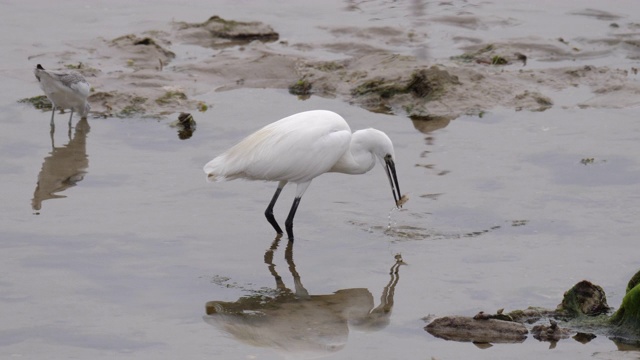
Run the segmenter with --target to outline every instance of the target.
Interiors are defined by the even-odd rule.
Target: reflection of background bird
[[[234,302],[209,301],[206,305],[206,322],[232,335],[239,341],[254,346],[271,348],[288,356],[299,358],[313,358],[327,355],[340,350],[346,346],[350,326],[362,330],[378,331],[387,326],[393,305],[394,291],[399,279],[398,268],[403,262],[399,257],[391,269],[391,279],[383,291],[380,305],[374,308],[374,301],[371,292],[364,288],[343,289],[328,295],[310,295],[303,286],[293,260],[292,243],[288,242],[285,257],[294,280],[295,287],[294,292],[287,288],[272,263],[273,253],[280,240],[276,239],[271,247],[265,254],[265,261],[276,282],[277,294],[269,296],[262,292],[241,298]]]
[[[71,121],[74,111],[80,114],[81,118],[86,118],[90,110],[90,106],[87,101],[90,90],[90,86],[83,75],[75,71],[60,70],[60,71],[45,70],[39,63],[34,70],[35,76],[39,82],[40,87],[51,102],[53,107],[52,109],[51,126],[54,126],[54,115],[56,109],[71,109],[71,113],[69,119],[69,126],[71,126]]]
[[[385,168],[397,207],[401,207],[401,195],[396,174],[394,149],[391,141],[385,133],[375,129],[364,129],[352,133],[348,124],[341,116],[333,112],[324,110],[315,110],[295,114],[270,124],[250,135],[236,145],[206,164],[204,170],[209,181],[230,180],[239,178],[253,180],[279,181],[279,185],[265,212],[266,217],[278,234],[283,234],[273,215],[273,208],[283,187],[289,182],[297,183],[295,199],[285,223],[288,238],[293,241],[293,219],[302,196],[314,178],[327,172],[336,172],[350,174],[364,174],[373,168],[377,158]]]
[[[77,182],[81,181],[86,173],[89,163],[86,151],[86,139],[90,129],[87,119],[83,118],[76,125],[74,135],[67,144],[61,147],[55,147],[52,140],[52,150],[49,155],[45,158],[40,172],[38,176],[38,180],[32,201],[32,209],[36,211],[40,211],[43,200],[66,197],[65,196],[56,194],[76,185]]]

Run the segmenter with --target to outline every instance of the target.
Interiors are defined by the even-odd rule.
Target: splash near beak
[[[390,182],[396,206],[401,209],[403,203],[401,193],[400,191],[394,163],[392,159],[385,159],[385,165],[386,165],[385,169]]]

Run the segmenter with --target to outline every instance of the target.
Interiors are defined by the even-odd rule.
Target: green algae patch
[[[371,111],[387,113],[393,113],[393,106],[400,106],[405,109],[413,109],[422,106],[426,103],[440,99],[446,92],[449,87],[461,84],[457,76],[452,75],[436,66],[415,70],[408,77],[393,78],[377,77],[363,81],[358,85],[351,89],[351,95],[362,103],[364,107]]]
[[[155,100],[158,105],[166,105],[179,103],[182,100],[186,100],[187,98],[186,94],[184,92],[180,91],[167,91],[165,94]]]
[[[640,284],[637,283],[638,277],[634,276],[636,284],[632,289],[628,290],[622,301],[621,307],[617,310],[609,320],[610,324],[614,326],[613,333],[618,336],[635,339],[635,341],[639,341],[640,335]]]
[[[40,96],[36,96],[29,98],[24,98],[17,101],[20,103],[24,103],[31,104],[34,108],[42,110],[52,110],[53,106],[49,99],[44,95],[38,95]]]
[[[481,311],[473,317],[452,316],[436,319],[424,329],[436,337],[459,341],[477,341],[479,333],[497,332],[500,336],[492,338],[490,342],[506,342],[505,339],[511,339],[522,335],[516,327],[504,326],[505,321],[522,325],[537,324],[528,330],[536,340],[550,342],[552,349],[558,341],[569,338],[574,333],[573,339],[585,344],[599,335],[607,336],[619,346],[628,346],[636,350],[640,344],[640,271],[629,280],[628,290],[619,309],[611,316],[607,315],[611,308],[607,305],[606,296],[602,287],[585,280],[579,282],[565,292],[561,303],[554,309],[535,307],[503,313],[503,309],[498,310],[496,314],[489,314]]]
[[[471,52],[467,52],[460,55],[451,57],[452,60],[458,60],[464,62],[472,62],[479,58],[481,56],[483,56],[490,52],[494,51],[495,47],[493,44],[489,44],[475,51]]]
[[[434,100],[440,97],[444,92],[446,85],[453,84],[459,84],[457,77],[451,75],[447,72],[436,67],[432,66],[431,68],[417,70],[412,73],[408,79],[388,79],[381,77],[368,80],[354,88],[351,92],[353,96],[376,95],[383,99],[388,99],[400,94],[411,94],[418,98],[422,98],[426,100]]]
[[[630,280],[628,284],[626,289],[626,293],[627,293],[631,290],[636,287],[636,285],[640,284],[640,271],[638,271]]]
[[[303,78],[290,85],[288,89],[290,94],[294,95],[303,96],[307,96],[311,95],[312,85],[312,83],[308,80],[305,78]]]
[[[143,115],[147,112],[143,105],[147,100],[146,98],[138,96],[134,96],[130,101],[128,105],[124,106],[118,113],[116,116],[120,118],[124,118],[133,117],[137,115]]]

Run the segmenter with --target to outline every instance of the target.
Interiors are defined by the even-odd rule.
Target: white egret
[[[86,118],[90,109],[87,99],[90,92],[90,86],[83,75],[75,71],[67,70],[55,71],[45,70],[39,63],[34,70],[35,76],[39,82],[40,87],[51,102],[53,107],[52,109],[51,126],[54,127],[54,116],[56,109],[71,109],[71,114],[69,120],[69,126],[71,126],[71,121],[74,111],[80,114],[81,118]]]
[[[390,182],[396,206],[400,208],[406,197],[401,195],[394,163],[395,159],[393,144],[384,132],[371,128],[352,132],[346,121],[339,115],[333,112],[324,110],[315,110],[295,114],[270,124],[257,131],[206,164],[203,169],[209,181],[217,181],[237,179],[279,181],[278,187],[265,212],[266,218],[280,236],[283,233],[273,214],[273,209],[283,187],[289,182],[297,183],[297,188],[295,198],[285,223],[288,239],[293,242],[293,220],[302,196],[314,178],[326,172],[336,172],[350,174],[363,174],[373,169],[377,157],[385,168]]]

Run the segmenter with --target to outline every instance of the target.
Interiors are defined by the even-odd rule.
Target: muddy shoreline
[[[199,95],[212,91],[224,91],[242,88],[288,89],[291,94],[302,99],[311,96],[337,98],[375,112],[405,115],[415,120],[436,119],[447,121],[462,115],[479,115],[496,108],[533,111],[543,111],[555,106],[589,108],[624,108],[640,105],[637,67],[621,68],[589,65],[589,61],[609,52],[622,50],[629,59],[640,58],[637,46],[640,27],[633,23],[612,23],[601,39],[584,39],[582,43],[597,44],[597,48],[588,51],[563,39],[545,40],[533,38],[518,41],[485,43],[480,39],[458,38],[454,41],[470,44],[457,56],[441,59],[397,54],[384,44],[412,46],[423,36],[401,28],[383,27],[326,29],[336,40],[331,43],[292,43],[279,39],[279,35],[270,25],[259,22],[238,22],[213,15],[204,23],[172,22],[163,27],[138,34],[125,34],[114,39],[97,39],[72,51],[34,56],[30,60],[60,59],[58,64],[44,63],[45,67],[73,68],[83,73],[92,85],[90,100],[93,117],[162,117],[181,112],[205,111],[211,105],[198,100]],[[560,104],[555,97],[567,89],[586,89],[587,96],[568,96]],[[380,47],[370,45],[372,37],[378,40]],[[457,26],[470,26],[466,21]],[[444,17],[441,22],[454,21]],[[322,58],[319,53],[332,55]],[[534,61],[536,66],[527,65]]]

